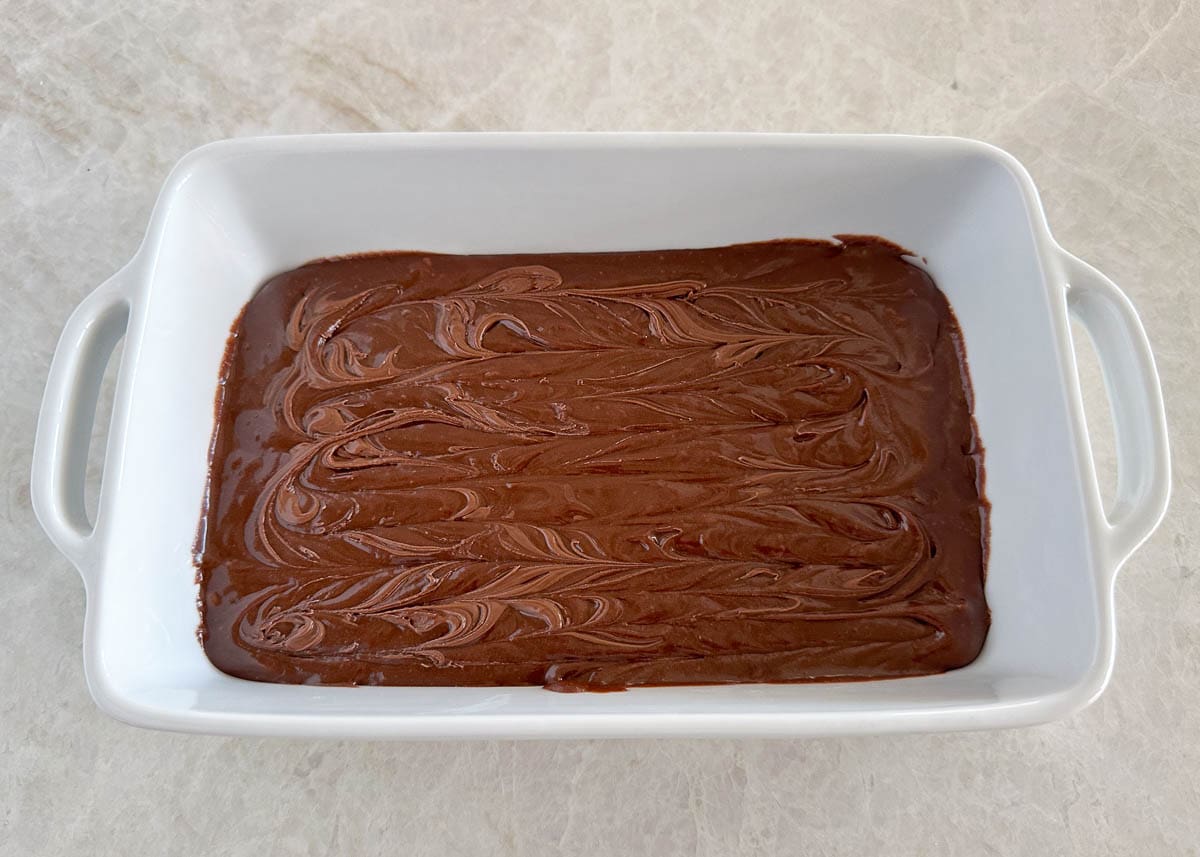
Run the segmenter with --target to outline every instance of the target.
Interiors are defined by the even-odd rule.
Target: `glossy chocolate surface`
[[[881,239],[845,237],[844,242],[784,241],[697,250],[592,254],[481,256],[392,253],[316,262],[273,278],[255,295],[234,328],[222,374],[208,498],[197,546],[205,649],[216,666],[235,676],[271,682],[418,685],[541,685],[564,691],[667,684],[864,679],[935,673],[970,663],[982,647],[989,621],[983,590],[987,535],[981,448],[974,425],[959,328],[944,297],[927,275]]]

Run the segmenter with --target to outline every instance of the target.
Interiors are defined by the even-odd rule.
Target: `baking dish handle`
[[[1094,267],[1065,251],[1061,251],[1068,281],[1067,304],[1072,315],[1081,322],[1090,335],[1099,360],[1110,403],[1115,430],[1118,469],[1116,495],[1105,514],[1107,526],[1104,535],[1109,569],[1116,570],[1151,534],[1166,512],[1170,491],[1170,462],[1165,412],[1159,378],[1147,336],[1132,303],[1111,280]]]
[[[54,353],[39,416],[33,454],[31,501],[36,515],[53,544],[74,563],[87,584],[88,560],[94,537],[94,526],[89,522],[84,503],[84,482],[92,428],[103,375],[110,357],[128,327],[133,262],[129,264],[86,297],[68,319]]]

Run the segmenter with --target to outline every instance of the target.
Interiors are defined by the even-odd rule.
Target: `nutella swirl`
[[[562,690],[696,683],[857,679],[929,674],[964,665],[977,657],[989,624],[983,589],[987,528],[981,449],[974,426],[959,327],[942,293],[902,250],[880,239],[842,237],[842,242],[782,241],[703,250],[526,256],[456,256],[398,252],[315,262],[272,279],[255,295],[234,327],[222,372],[207,501],[197,545],[205,650],[229,674],[263,681],[355,684],[488,685],[539,684]]]

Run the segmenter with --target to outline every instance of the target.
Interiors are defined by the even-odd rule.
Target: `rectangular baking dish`
[[[52,540],[80,571],[88,591],[83,653],[90,691],[103,711],[139,726],[210,733],[409,738],[663,736],[788,736],[1009,727],[1056,719],[1093,701],[1108,681],[1115,653],[1113,576],[1163,517],[1169,495],[1169,456],[1160,388],[1149,345],[1132,305],[1109,279],[1059,247],[1050,235],[1032,180],[1011,155],[964,139],[850,135],[708,134],[374,134],[243,139],[213,143],[184,156],[162,189],[144,243],[130,263],[85,299],[68,321],[51,366],[35,444],[32,490],[35,512]],[[389,249],[474,253],[692,248],[784,237],[827,237],[841,233],[878,233],[913,250],[947,295],[964,332],[993,510],[986,592],[994,620],[983,654],[969,666],[943,675],[859,683],[648,688],[613,694],[557,694],[534,688],[313,687],[255,683],[223,675],[209,663],[197,640],[197,589],[191,555],[204,489],[218,370],[230,325],[258,285],[272,275],[319,257]],[[1094,472],[1068,321],[1072,315],[1086,326],[1100,355],[1116,429],[1120,482],[1106,512]],[[83,470],[100,377],[112,347],[125,336],[97,518],[92,526],[83,510]]]

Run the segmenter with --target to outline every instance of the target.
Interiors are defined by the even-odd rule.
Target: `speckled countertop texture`
[[[1,556],[0,641],[0,854],[441,855],[641,854],[1200,855],[1200,417],[1194,365],[1200,328],[1200,9],[1195,0],[836,2],[426,2],[392,3],[1,0],[0,9],[0,321],[5,370],[0,375]],[[133,254],[166,171],[187,150],[216,138],[263,133],[415,129],[680,129],[896,131],[974,136],[1008,148],[1031,169],[1058,241],[1112,276],[1136,302],[1155,347],[1171,422],[1175,491],[1165,524],[1125,568],[1117,584],[1120,649],[1112,686],[1097,704],[1066,721],[1022,731],[808,741],[650,741],[404,744],[190,737],[133,730],[100,714],[87,696],[79,656],[85,597],[78,576],[42,535],[30,509],[29,468],[37,406],[57,333],[73,306]],[[1083,370],[1101,470],[1111,484],[1114,458],[1099,373],[1087,358]]]

